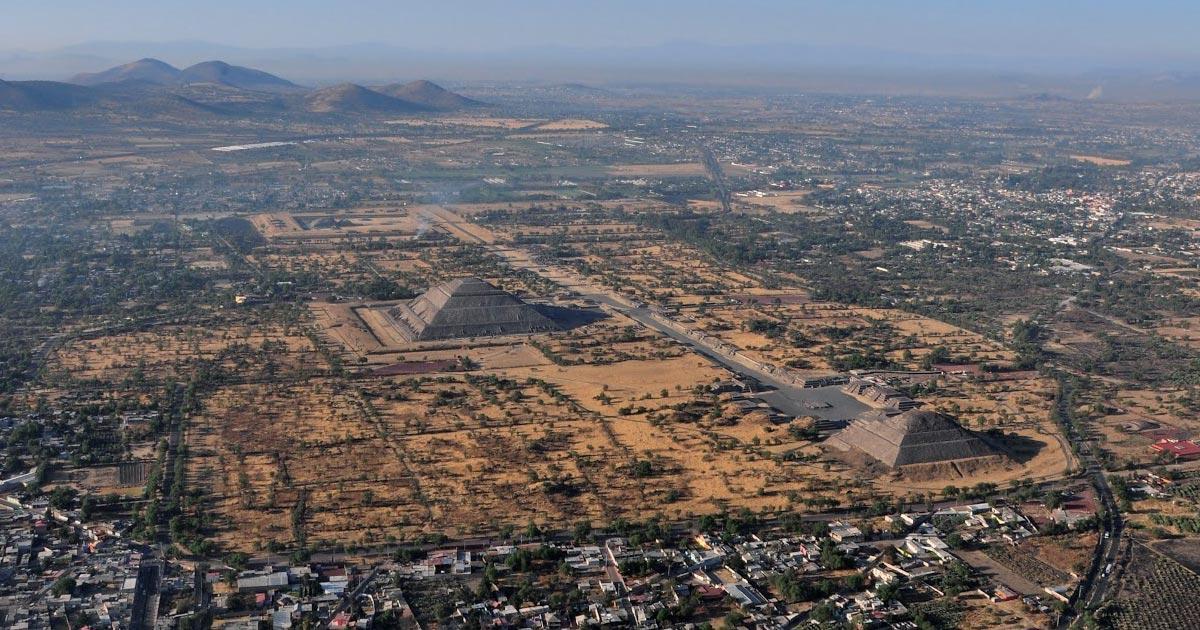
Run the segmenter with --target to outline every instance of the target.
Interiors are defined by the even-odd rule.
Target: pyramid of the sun
[[[890,415],[883,410],[870,411],[860,415],[845,428],[830,438],[827,444],[842,450],[857,449],[893,468],[914,465],[997,457],[1002,454],[976,434],[965,429],[949,416],[930,411],[914,409]]]
[[[412,301],[395,306],[389,312],[408,341],[420,341],[535,333],[559,330],[559,326],[530,305],[508,293],[478,278],[468,277],[453,280],[434,287]]]

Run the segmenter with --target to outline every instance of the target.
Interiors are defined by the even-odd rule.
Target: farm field
[[[1124,572],[1119,579],[1119,590],[1101,612],[1103,618],[1115,628],[1133,630],[1189,627],[1200,624],[1200,612],[1191,605],[1187,594],[1200,586],[1200,576],[1181,564],[1141,544],[1133,544],[1133,553]],[[1172,601],[1176,605],[1164,605]]]

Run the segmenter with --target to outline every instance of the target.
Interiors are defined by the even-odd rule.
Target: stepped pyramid
[[[412,301],[395,306],[388,311],[408,341],[423,341],[503,335],[527,334],[560,330],[559,326],[530,305],[510,294],[478,278],[468,277],[453,280],[434,287]]]
[[[842,450],[858,449],[892,468],[905,466],[1001,456],[1001,452],[976,434],[964,428],[949,416],[931,411],[913,409],[897,414],[889,414],[883,410],[870,411],[860,415],[845,428],[830,438],[827,443]]]

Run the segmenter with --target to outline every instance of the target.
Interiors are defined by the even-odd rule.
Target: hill
[[[96,103],[101,100],[101,95],[93,89],[83,86],[66,83],[46,81],[20,81],[10,82],[0,81],[0,110],[24,112],[71,109]]]
[[[295,84],[272,74],[255,69],[231,65],[221,61],[206,61],[191,66],[181,71],[176,82],[182,84],[209,83],[249,90],[266,91],[292,91],[302,89]]]
[[[80,85],[95,86],[116,83],[136,82],[164,86],[175,86],[197,84],[212,84],[247,90],[275,92],[298,91],[304,89],[280,77],[255,69],[233,65],[220,61],[205,61],[180,70],[159,60],[147,58],[99,72],[80,74],[71,78],[68,82]]]
[[[592,86],[580,83],[563,83],[549,87],[552,89],[557,89],[562,91],[586,94],[606,95],[610,93],[606,90]]]
[[[88,86],[127,81],[142,81],[162,85],[167,85],[176,81],[180,74],[180,70],[164,62],[151,58],[145,58],[130,63],[118,66],[96,73],[84,73],[76,75],[68,80],[69,83]]]
[[[483,106],[484,104],[480,102],[455,93],[427,80],[419,80],[401,84],[393,84],[377,88],[378,92],[434,110],[447,111]]]
[[[312,112],[325,113],[394,112],[399,113],[429,111],[433,108],[393,97],[355,84],[345,83],[314,91],[305,97],[304,102],[305,109]]]

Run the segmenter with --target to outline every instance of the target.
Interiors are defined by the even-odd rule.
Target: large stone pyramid
[[[892,468],[906,466],[983,458],[1000,457],[1000,451],[974,433],[964,428],[949,416],[931,411],[913,409],[898,414],[877,410],[866,412],[855,419],[845,428],[830,438],[827,443],[842,450],[858,449]]]
[[[404,336],[410,341],[420,341],[547,332],[561,329],[556,323],[539,312],[535,308],[510,294],[478,278],[468,277],[453,280],[432,288],[413,300],[390,309],[389,313],[399,326]]]

